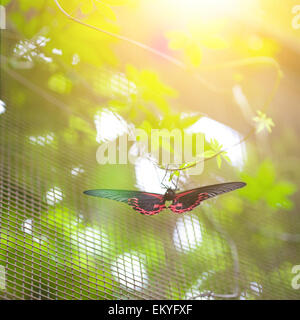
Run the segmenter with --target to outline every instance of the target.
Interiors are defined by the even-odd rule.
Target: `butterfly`
[[[193,210],[196,207],[201,204],[202,201],[209,199],[221,194],[226,193],[243,187],[247,184],[243,182],[228,182],[230,183],[225,183],[206,186],[185,191],[178,193],[177,194],[173,188],[168,188],[164,194],[151,193],[139,191],[118,190],[108,189],[97,189],[84,191],[84,194],[97,197],[109,199],[126,203],[135,210],[144,215],[156,215],[164,209],[168,208],[178,214]],[[165,206],[166,201],[173,201],[168,207]]]

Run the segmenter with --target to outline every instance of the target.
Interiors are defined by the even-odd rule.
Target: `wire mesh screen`
[[[134,171],[126,166],[109,165],[99,169],[93,157],[89,158],[85,152],[68,150],[67,146],[59,147],[60,134],[53,125],[52,132],[39,136],[23,135],[25,131],[31,128],[31,122],[23,118],[14,105],[9,103],[6,113],[1,116],[1,190],[0,194],[1,216],[1,239],[0,262],[5,271],[6,284],[5,290],[1,290],[1,298],[34,299],[189,299],[207,291],[231,295],[235,290],[235,283],[238,279],[244,286],[241,297],[248,298],[270,297],[283,298],[288,295],[292,298],[299,297],[298,292],[290,288],[290,278],[286,278],[286,270],[273,270],[272,261],[264,261],[264,272],[253,267],[253,261],[242,260],[242,263],[247,270],[247,274],[236,273],[233,248],[230,240],[207,222],[201,209],[183,216],[178,216],[167,213],[152,217],[146,217],[138,214],[122,204],[103,200],[86,198],[81,192],[92,185],[86,184],[87,174],[91,184],[105,188],[134,186]],[[237,245],[242,252],[248,250],[248,234],[242,236],[244,241]],[[282,246],[282,240],[273,240],[275,246]],[[58,123],[61,116],[58,110],[56,114]],[[224,216],[221,220],[231,218]]]
[[[67,66],[56,57],[60,55],[52,48],[35,60],[40,51],[32,56],[30,44],[37,46],[47,39],[39,36],[25,38],[12,28],[5,33],[5,46],[2,41],[2,86],[0,110],[0,299],[244,299],[298,299],[300,295],[292,284],[296,274],[292,268],[300,263],[299,216],[296,211],[282,212],[272,207],[272,198],[268,199],[269,208],[251,188],[253,199],[237,193],[210,200],[190,212],[181,215],[165,210],[154,216],[143,216],[124,203],[86,196],[83,191],[96,188],[154,191],[152,186],[160,186],[161,171],[157,172],[152,163],[145,159],[135,164],[99,164],[96,160],[96,153],[100,143],[126,133],[126,119],[116,116],[108,107],[107,101],[121,98],[126,102],[122,107],[134,110],[129,98],[138,89],[119,68],[97,68],[88,63],[76,71],[77,57],[72,47],[72,66]],[[215,162],[206,163],[204,174],[200,177],[183,177],[180,186],[183,190],[195,188],[200,185],[239,179],[235,168],[228,166],[222,171],[217,171]],[[225,107],[222,112],[209,105],[209,110],[214,115],[237,119],[233,112],[228,116],[227,98],[220,97],[216,101]],[[190,90],[209,101],[213,95],[206,96],[206,90],[191,85]],[[291,149],[273,149],[275,156],[288,154]],[[274,175],[269,169],[272,165],[261,160],[264,164],[267,177]],[[189,73],[177,77],[185,83],[191,79]],[[253,76],[255,81],[263,88],[265,79]],[[45,57],[51,52],[55,63],[51,64]],[[205,123],[208,130],[212,124],[206,117]],[[165,75],[171,70],[160,65]],[[287,78],[292,79],[293,74],[286,69]],[[57,42],[64,46],[65,36]],[[290,171],[290,180],[298,179]],[[254,147],[268,149],[265,144],[259,145]],[[285,97],[277,101],[278,105],[284,103]],[[190,101],[187,94],[182,102]],[[288,163],[295,164],[297,156]],[[113,103],[114,111],[120,106]],[[265,177],[258,182],[263,185]],[[102,55],[108,50],[105,45]],[[297,88],[293,92],[297,99]],[[61,23],[51,24],[53,28]],[[52,9],[48,13],[55,16]]]
[[[210,277],[215,271],[213,266],[217,265],[223,270],[228,269],[228,275],[232,274],[232,262],[228,245],[218,234],[210,234],[201,225],[196,214],[178,218],[166,215],[151,218],[142,216],[117,203],[103,202],[85,198],[81,191],[87,188],[84,177],[95,170],[95,159],[87,161],[81,152],[77,154],[67,149],[58,149],[55,141],[60,139],[58,134],[41,136],[34,139],[30,136],[24,137],[23,130],[30,125],[10,106],[1,119],[1,264],[6,269],[6,290],[0,292],[3,298],[39,299],[118,299],[134,298],[157,299],[190,297],[198,292],[197,280],[211,282]],[[112,179],[116,179],[123,171],[128,172],[126,179],[114,181],[127,186],[134,175],[129,168],[104,168],[93,180],[95,187],[100,182],[103,187],[111,187]],[[232,291],[232,284],[229,278],[221,287]],[[202,250],[198,247],[202,242],[214,250]],[[71,168],[78,163],[82,164],[80,169]]]

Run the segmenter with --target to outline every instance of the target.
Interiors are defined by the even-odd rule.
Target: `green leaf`
[[[286,198],[291,195],[296,191],[296,187],[294,184],[287,182],[278,182],[272,189],[272,193],[267,193],[266,198],[266,200],[269,206],[276,208],[276,207],[280,207],[288,210],[293,208],[293,203],[290,199]]]
[[[201,64],[202,58],[202,51],[197,42],[186,34],[180,31],[172,31],[167,33],[166,32],[166,36],[169,40],[169,48],[175,50],[183,50],[185,56],[187,60],[192,66],[197,67]]]
[[[221,153],[222,158],[228,162],[230,165],[232,163],[230,158],[228,156],[226,151],[225,151]]]
[[[38,10],[41,9],[44,3],[44,0],[36,0],[34,1],[22,0],[17,1],[19,2],[20,9],[23,11],[26,11],[32,8],[34,8]],[[3,2],[8,2],[6,1],[5,1]],[[3,5],[5,5],[4,3]]]
[[[49,89],[61,94],[66,94],[71,92],[72,88],[72,81],[66,77],[63,73],[56,73],[50,77],[48,81],[48,85]]]
[[[275,168],[273,164],[270,160],[264,160],[259,167],[254,175],[250,175],[243,173],[241,176],[242,180],[247,183],[247,187],[240,190],[241,195],[245,196],[249,200],[252,202],[257,202],[255,201],[261,200],[265,201],[268,206],[272,208],[281,208],[289,210],[294,206],[291,200],[287,197],[291,195],[297,190],[296,185],[290,182],[282,180],[278,181],[276,177],[276,172]]]
[[[98,13],[107,18],[111,20],[116,21],[116,19],[117,19],[115,14],[111,7],[102,1],[96,0],[94,0],[94,3],[97,9]]]
[[[256,132],[258,133],[266,129],[269,133],[270,132],[272,131],[272,127],[276,126],[275,125],[273,121],[270,117],[267,117],[266,114],[258,110],[257,112],[258,116],[253,117],[254,122],[256,122]]]
[[[166,37],[169,39],[169,43],[168,44],[170,49],[177,50],[185,48],[188,44],[190,40],[189,39],[186,34],[180,31],[171,31],[166,33]]]
[[[209,158],[213,157],[216,153],[216,152],[212,150],[208,150],[204,152],[204,158]]]
[[[89,0],[86,0],[82,2],[80,6],[80,9],[83,14],[89,14],[94,11],[94,6],[93,1]]]
[[[172,180],[174,176],[178,177],[180,174],[181,173],[177,170],[172,172],[171,173],[169,179],[169,181],[173,181]]]
[[[223,146],[215,139],[211,139],[210,144],[211,148],[217,153],[221,151]]]
[[[224,49],[228,47],[228,44],[223,37],[220,36],[215,34],[211,34],[213,35],[208,35],[204,37],[201,38],[200,41],[202,45],[210,49]]]
[[[1,0],[0,4],[4,6],[8,5],[11,1],[12,0]]]
[[[177,98],[177,91],[170,87],[166,85],[161,81],[156,73],[151,70],[144,69],[139,72],[135,67],[131,65],[126,65],[126,77],[136,85],[137,93],[132,94],[132,98],[138,98],[139,102],[142,98],[142,104],[146,105],[150,103],[156,107],[161,113],[166,114],[170,114],[170,107],[167,98],[170,97]]]
[[[200,118],[200,116],[198,115],[182,117],[181,116],[180,114],[179,117],[178,116],[180,123],[180,124],[182,128],[186,128],[192,125],[197,122]]]
[[[185,54],[192,65],[193,66],[195,67],[199,67],[201,63],[202,59],[202,51],[200,47],[195,43],[189,43],[184,49]]]
[[[152,128],[152,127],[150,122],[146,120],[145,119],[139,127],[140,128],[146,131],[148,135],[149,134],[150,136]]]

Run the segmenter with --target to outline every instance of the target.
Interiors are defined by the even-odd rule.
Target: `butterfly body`
[[[175,191],[173,189],[169,188],[166,191],[165,195],[164,193],[164,200],[167,201],[171,201],[175,199],[176,195]]]
[[[221,194],[225,193],[244,187],[246,184],[242,182],[228,182],[230,183],[225,183],[201,187],[178,193],[176,193],[174,189],[168,188],[164,194],[151,193],[138,191],[103,189],[97,189],[84,191],[85,194],[97,197],[109,199],[126,203],[141,214],[148,215],[155,215],[167,208],[178,214],[193,210],[196,207],[203,201]],[[168,207],[165,206],[166,201],[173,201]]]

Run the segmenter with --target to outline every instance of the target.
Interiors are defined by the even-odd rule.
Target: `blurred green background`
[[[6,29],[1,31],[0,169],[0,265],[5,268],[6,285],[0,289],[1,299],[299,299],[300,291],[292,287],[293,266],[300,264],[300,222],[298,193],[299,173],[300,29],[294,26],[296,1],[252,0],[244,1],[172,0],[60,0],[60,5],[75,18],[87,24],[146,44],[152,51],[72,21],[51,0],[5,0],[0,3],[6,8]],[[138,150],[141,154],[134,165],[100,165],[96,160],[97,149],[104,141],[114,141],[134,128],[151,129],[180,129],[184,132],[204,132],[206,160],[203,173],[197,176],[182,172],[179,187],[184,190],[203,185],[232,181],[245,181],[248,187],[211,200],[183,215],[176,215],[167,210],[154,217],[140,215],[124,204],[104,199],[89,198],[83,194],[84,190],[96,188],[139,190],[161,192],[160,181],[164,171],[154,166],[143,151],[144,141],[131,142],[130,150],[133,154]]]

